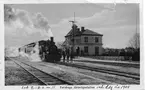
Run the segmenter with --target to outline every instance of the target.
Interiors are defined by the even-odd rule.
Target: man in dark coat
[[[62,52],[63,60],[64,63],[65,61],[66,53],[64,49]]]
[[[70,51],[70,61],[73,62],[74,54],[72,48]]]
[[[67,58],[67,62],[69,62],[70,52],[70,50],[68,48],[66,51]]]

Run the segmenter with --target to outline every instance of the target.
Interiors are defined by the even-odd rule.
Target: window
[[[76,39],[76,43],[79,44],[80,43],[80,39]]]
[[[99,42],[99,38],[97,37],[95,37],[95,41],[96,43]]]
[[[88,53],[88,46],[85,46],[84,48],[84,52],[87,53]]]
[[[88,42],[88,37],[84,37],[84,42]]]

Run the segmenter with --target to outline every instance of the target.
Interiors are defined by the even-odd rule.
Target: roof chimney
[[[85,28],[83,27],[81,27],[81,32],[84,32],[85,30]]]
[[[80,28],[77,28],[78,31],[80,31]]]

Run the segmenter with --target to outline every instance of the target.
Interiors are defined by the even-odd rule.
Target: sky
[[[139,23],[139,5],[137,4],[106,4],[100,3],[102,4],[96,3],[97,4],[87,3],[85,3],[80,4],[19,4],[13,5],[11,6],[13,14],[14,14],[14,19],[12,16],[12,19],[5,22],[5,45],[9,47],[10,46],[21,46],[27,44],[31,42],[36,41],[43,39],[47,39],[51,36],[55,36],[54,37],[55,42],[61,42],[65,40],[65,36],[70,30],[72,25],[69,21],[74,19],[74,11],[75,13],[75,19],[77,22],[78,27],[84,26],[87,29],[103,34],[103,47],[118,48],[124,48],[128,46],[129,41],[133,36],[136,32],[136,27],[139,33],[139,29],[138,27]]]

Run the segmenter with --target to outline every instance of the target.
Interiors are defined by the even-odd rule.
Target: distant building
[[[76,24],[73,24],[72,28],[65,37],[65,42],[64,40],[63,46],[65,46],[67,48],[72,48],[73,46],[73,51],[78,54],[79,52],[79,55],[101,55],[103,53],[102,50],[102,37],[103,35],[96,32],[92,31],[88,29],[86,29],[83,27],[82,26],[80,31],[80,27],[79,29]]]

